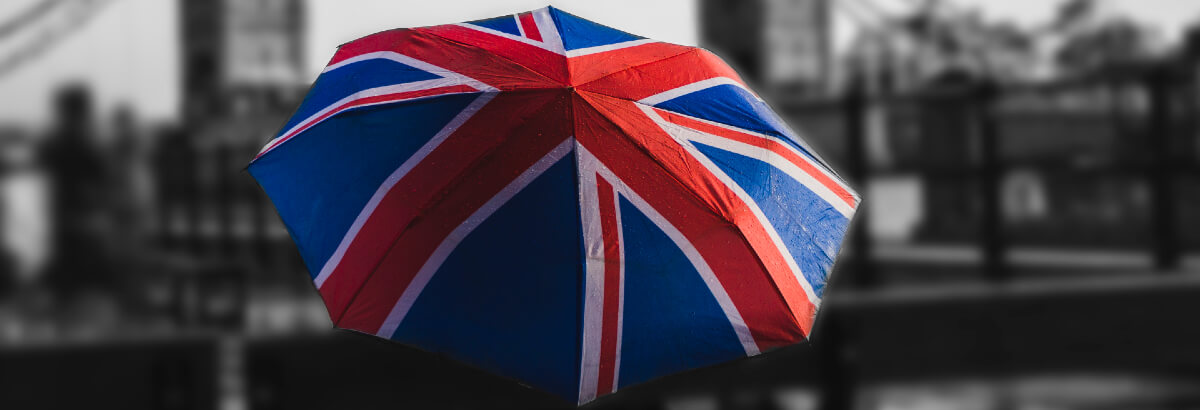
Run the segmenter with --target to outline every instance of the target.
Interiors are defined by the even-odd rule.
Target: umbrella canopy
[[[809,334],[830,270],[859,197],[754,94],[731,68],[706,50],[653,41],[603,26],[552,8],[468,23],[380,32],[342,45],[291,119],[248,168],[271,198],[298,247],[335,325],[444,354],[579,403],[663,375],[752,355],[803,340]]]

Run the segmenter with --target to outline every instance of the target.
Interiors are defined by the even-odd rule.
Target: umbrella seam
[[[781,134],[780,136],[793,143],[807,154],[809,154],[823,168],[845,185],[847,185],[845,179],[831,167],[825,159],[810,146],[807,142],[803,140],[801,133],[797,132],[786,122],[780,118],[780,123],[793,135]],[[683,52],[619,70],[577,85],[577,87],[581,87],[626,71],[642,67],[669,59],[679,57],[690,52],[707,52],[714,55],[711,51],[696,47],[693,47]],[[611,95],[603,92],[595,91],[590,91],[596,94],[603,95],[614,98],[630,101],[641,104],[640,102],[627,98]],[[764,105],[773,113],[778,113],[770,104],[763,100]],[[736,125],[717,120],[709,119],[711,121],[730,126],[736,127]],[[659,108],[664,110],[683,115],[688,115],[676,111],[664,108]]]
[[[573,146],[575,182],[576,214],[579,218],[578,228],[576,237],[580,263],[576,264],[576,318],[577,322],[575,350],[576,378],[576,399],[578,403],[583,381],[584,361],[583,352],[585,320],[585,307],[583,302],[586,293],[588,253],[586,249],[586,242],[583,224],[583,181],[579,167],[578,150]],[[574,116],[576,95],[569,95],[567,99],[567,110],[568,120],[571,126],[571,138],[573,145],[577,146],[578,124]]]
[[[627,71],[681,56],[688,53],[703,51],[703,48],[682,46],[682,47],[686,47],[684,51],[650,61],[630,66],[620,70],[615,71],[573,86],[577,87],[581,87],[613,76]],[[606,94],[595,92],[597,94],[607,95]],[[615,98],[619,98],[621,97],[609,96]],[[663,43],[667,45],[671,43]]]
[[[464,176],[478,169],[480,164],[492,158],[495,153],[505,144],[501,143],[483,153],[460,172],[455,174],[450,183],[438,190],[438,194],[421,206],[405,226],[392,238],[383,258],[379,260],[360,284],[334,323],[338,325],[344,318],[370,280],[375,276],[387,255],[391,253],[398,242],[411,227],[425,217],[429,211],[434,208],[436,204],[441,204],[449,193],[454,191],[454,187],[459,187],[466,183]],[[553,98],[531,115],[531,118],[543,113],[552,108]],[[514,132],[522,126],[529,122],[525,122],[514,128]]]
[[[722,213],[705,203],[697,194],[685,188],[686,186],[672,173],[664,167],[640,144],[632,140],[626,135],[629,131],[619,125],[603,112],[584,99],[585,103],[605,120],[622,132],[622,136],[634,146],[641,153],[651,159],[662,171],[667,176],[687,192],[692,192],[690,196],[695,201],[700,203],[702,207],[723,220],[727,225],[732,226],[740,239],[750,250],[754,248],[739,225],[731,221]],[[756,257],[757,263],[762,269],[784,306],[790,306],[786,299],[771,275],[770,270],[760,258]],[[796,327],[803,331],[803,328],[795,317],[789,312],[788,316]],[[604,97],[629,101],[629,100],[597,93],[593,93]]]
[[[481,47],[452,39],[427,30],[421,30],[416,33],[425,34],[447,42],[459,45],[481,51],[507,61],[515,65],[552,83],[558,84],[559,82],[538,71],[531,68],[517,61],[499,54],[489,51]],[[567,69],[567,79],[569,84],[570,73]],[[566,68],[566,57],[564,54],[564,68]]]
[[[754,132],[777,137],[793,143],[802,151],[812,157],[819,166],[842,184],[846,186],[847,190],[857,198],[858,194],[852,189],[850,189],[849,184],[839,173],[830,166],[823,156],[810,146],[802,137],[808,133],[798,132],[789,124],[781,118],[778,118],[779,122],[791,135],[785,133],[781,133],[777,136],[767,132],[761,131],[749,130]],[[689,117],[697,118],[695,116],[680,112],[667,108],[646,104],[628,99],[614,96],[609,96],[634,102],[640,105],[662,110]],[[704,120],[737,128],[742,128],[737,125],[722,121],[718,119],[712,119],[704,118]],[[772,114],[778,115],[778,111],[765,100],[760,100]]]

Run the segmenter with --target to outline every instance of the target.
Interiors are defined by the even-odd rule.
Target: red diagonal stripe
[[[423,32],[442,37],[452,41],[472,46],[504,58],[544,76],[543,83],[548,79],[560,87],[568,83],[566,56],[545,49],[511,39],[458,25],[445,25],[419,29]]]
[[[750,246],[750,250],[766,270],[772,282],[787,303],[797,321],[807,335],[815,309],[798,279],[792,272],[787,259],[774,244],[766,228],[746,203],[696,159],[687,154],[685,149],[672,137],[660,128],[630,101],[584,93],[580,96],[619,128],[632,144],[648,154],[669,176],[680,183],[689,191],[688,196],[702,200],[706,208],[719,214],[723,220],[736,226]]]
[[[663,60],[667,58],[690,52],[695,48],[659,42],[654,42],[631,47],[574,57],[570,58],[568,62],[572,84],[584,84],[612,74]]]
[[[831,191],[852,208],[857,206],[855,197],[843,186],[815,166],[808,160],[802,157],[778,142],[765,138],[714,125],[668,111],[659,109],[654,109],[657,113],[669,122],[698,131],[714,135],[768,150],[784,158],[814,178]]]
[[[259,153],[254,159],[258,158],[299,134],[328,118],[350,109],[365,106],[432,96],[456,93],[468,93],[478,91],[471,87],[464,84],[442,87],[367,97],[352,101],[337,107],[324,114],[306,122],[299,128],[292,132],[277,139]]]
[[[557,98],[555,93],[502,93],[495,98],[443,142],[401,180],[396,183],[381,201],[348,247],[339,264],[319,289],[335,322],[340,318],[351,300],[403,230],[448,187],[460,182],[460,176],[491,151],[502,145],[505,135],[516,131],[521,124],[535,118],[545,118],[540,112],[546,110],[546,106]]]
[[[645,64],[618,70],[600,78],[576,86],[577,89],[635,101],[690,84],[716,77],[727,77],[742,83],[741,77],[718,57],[702,49],[693,48],[689,51],[667,58]],[[642,53],[638,47],[622,49],[601,54],[593,58],[600,60],[613,60],[607,63],[609,70],[625,64],[620,62],[626,54]],[[592,70],[602,71],[606,69],[596,68]]]
[[[469,161],[469,166],[448,175],[435,175],[428,170],[410,173],[415,180],[429,178],[453,181],[426,192],[422,200],[404,199],[420,205],[419,212],[402,224],[399,236],[386,244],[386,253],[350,302],[345,314],[335,324],[341,327],[376,333],[415,275],[445,238],[479,208],[568,137],[565,93],[552,93],[550,102],[535,115],[522,118],[496,119],[479,119],[478,126],[490,127],[463,134],[455,141],[488,146],[481,155]],[[463,162],[463,152],[479,152],[479,149],[454,144],[445,148],[446,157],[428,158],[422,164],[437,164],[442,161]],[[499,101],[503,94],[489,105],[497,107],[496,112],[510,111],[522,105],[520,101]],[[514,130],[502,133],[496,126],[515,122],[522,124]]]
[[[766,269],[767,263],[759,259],[757,252],[737,230],[740,218],[716,214],[706,205],[698,201],[698,193],[695,187],[672,177],[656,159],[648,156],[644,147],[633,144],[631,138],[592,106],[588,99],[575,98],[576,139],[678,229],[699,251],[743,318],[760,349],[794,343],[807,334],[810,319],[815,307],[809,304],[793,309],[782,299],[773,274]],[[661,141],[660,149],[669,149],[674,141]],[[703,165],[696,164],[697,169],[703,170]]]
[[[549,80],[546,76],[534,71],[534,67],[528,67],[485,49],[446,39],[431,32],[436,28],[427,29],[399,29],[377,33],[346,44],[340,47],[331,61],[330,65],[361,55],[381,51],[390,51],[399,53],[466,76],[502,90],[530,89],[555,87],[559,84]]]
[[[526,37],[536,41],[542,41],[542,37],[534,19],[532,12],[527,12],[519,14],[519,20],[523,31]]]

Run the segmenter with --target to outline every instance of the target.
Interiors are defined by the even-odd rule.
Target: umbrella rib
[[[801,133],[796,132],[790,125],[781,118],[777,118],[778,122],[783,126],[786,133],[781,133],[778,137],[794,144],[803,152],[813,158],[820,167],[844,185],[849,185],[847,181],[829,165],[827,161],[806,142],[802,137]],[[655,105],[647,104],[640,101],[632,101],[640,105],[666,111],[685,116],[691,117],[691,115]],[[704,120],[736,128],[742,128],[734,124],[732,124],[715,119],[706,119]],[[767,101],[759,99],[773,115],[776,111]],[[772,135],[759,131],[753,131],[760,134]],[[613,97],[631,101],[631,100],[619,97]]]
[[[427,31],[423,31],[423,33],[444,41],[480,50],[487,53],[509,62],[518,67],[526,71],[542,78],[551,83],[557,83],[557,81],[540,72],[529,67],[517,61],[499,54],[489,51],[483,47],[448,38],[434,32]]]
[[[578,283],[576,287],[577,301],[584,301],[586,291],[584,287],[587,281],[587,263],[588,258],[582,213],[582,202],[579,202],[580,222],[577,238],[580,261],[577,265],[576,270]],[[585,307],[583,303],[576,303],[576,317],[579,322],[579,330],[576,334],[575,352],[576,354],[575,361],[578,365],[581,381],[583,377],[584,365],[584,348],[585,338],[583,334],[585,316]],[[575,108],[577,95],[567,99],[567,118],[571,127],[571,139],[578,148],[578,123],[575,117]],[[582,201],[583,180],[580,176],[578,149],[576,149],[574,161],[575,161],[575,197]]]
[[[613,126],[622,131],[622,138],[624,138],[641,153],[650,159],[655,157],[641,145],[627,136],[629,132],[626,128],[619,125],[605,113],[594,106],[584,98],[583,99],[586,105]],[[672,173],[655,160],[654,162],[662,171],[664,175],[666,175],[677,184],[682,187],[687,186]],[[724,216],[718,210],[706,204],[703,206],[713,214],[719,216]],[[692,198],[703,205],[704,201],[693,192]],[[587,92],[611,98],[617,98],[598,93]],[[621,100],[630,101],[625,99]]]
[[[691,198],[700,204],[705,209],[724,220],[735,228],[738,238],[748,247],[753,250],[753,246],[740,226],[727,220],[723,214],[703,201],[696,193],[686,189],[686,185],[656,160],[653,162],[661,169],[663,173],[687,192],[691,193]],[[630,131],[618,124],[603,111],[598,109],[585,99],[582,99],[587,105],[606,121],[622,131],[622,137],[640,152],[650,158],[655,158],[642,145],[624,135]],[[769,281],[774,289],[779,300],[787,307],[788,303],[777,283],[770,276],[770,271],[761,258],[755,258],[757,263],[768,276]],[[798,319],[789,314],[788,316],[797,327],[803,329]],[[628,101],[630,100],[597,93],[593,93],[604,97]]]
[[[836,174],[831,172],[827,175],[835,181],[841,182],[842,186],[840,187],[857,201],[860,199],[859,195],[847,184]],[[676,114],[685,117],[689,117],[687,114],[677,113],[674,111],[656,107],[638,102],[634,101],[634,104],[647,109],[652,110],[658,109]],[[855,208],[851,212],[858,209],[858,204],[857,202],[852,206]],[[623,99],[614,97],[614,99],[619,99],[629,101],[628,99]],[[826,257],[830,256],[823,251],[822,252]],[[741,228],[740,225],[737,225],[740,232]],[[818,161],[817,164],[820,165],[824,165]],[[725,124],[723,123],[717,122],[713,122],[720,124]],[[852,217],[848,215],[845,217],[849,218]],[[818,301],[813,303],[819,303],[819,297]],[[822,169],[828,170],[828,168],[824,168]],[[730,126],[736,128],[736,127],[737,126]],[[771,227],[766,229],[772,229]]]
[[[833,169],[823,157],[811,148],[809,144],[801,138],[799,133],[792,129],[792,127],[780,118],[779,123],[782,124],[787,132],[781,134],[787,141],[793,143],[800,149],[818,162],[820,166],[837,178],[844,184],[846,184],[845,179]],[[706,50],[699,48],[690,48],[683,52],[651,61],[625,68],[588,81],[576,86],[581,87],[627,71],[681,56],[690,52],[702,52]],[[645,105],[642,102],[619,96],[612,95],[597,91],[591,91],[593,93]],[[777,112],[764,100],[759,100],[763,102],[772,113]],[[724,125],[737,127],[736,125],[714,120],[710,120]],[[651,106],[657,108],[683,115],[687,115],[665,108]]]
[[[336,325],[340,324],[363,290],[374,276],[378,273],[379,269],[386,257],[409,229],[427,215],[429,211],[444,202],[446,197],[467,182],[463,177],[476,171],[480,168],[480,164],[492,159],[497,152],[503,148],[504,144],[502,143],[486,151],[450,179],[450,184],[438,190],[439,194],[421,206],[413,216],[390,242],[388,250],[380,260],[376,262],[369,273],[355,291],[334,323]],[[530,116],[531,118],[538,117],[545,112],[554,108],[552,99]],[[513,133],[518,132],[526,122],[514,128]],[[527,90],[524,92],[535,91],[546,92],[544,90]]]
[[[661,62],[665,60],[678,57],[685,54],[698,52],[704,50],[700,48],[690,47],[678,53],[663,57],[650,61],[630,66],[575,85],[577,87],[582,87],[587,85],[613,76],[630,70]],[[625,99],[624,98],[613,96],[609,97]]]
[[[751,130],[744,129],[736,125],[710,119],[698,118],[691,115],[666,108],[618,97],[609,96],[609,97],[626,101],[630,101],[639,106],[647,108],[651,110],[660,110],[705,123],[705,121],[730,127],[740,132],[752,135],[758,134],[761,137],[768,137],[788,141],[794,141],[800,144],[800,151],[805,154],[809,154],[822,171],[826,171],[829,177],[839,183],[849,193],[857,200],[861,199],[858,193],[853,190],[848,182],[835,171],[827,165],[823,158],[814,151],[810,149],[806,143],[792,138],[783,138],[773,135]],[[607,95],[600,93],[596,93],[602,95]]]
[[[277,128],[262,145],[270,144],[273,140],[283,134],[287,129],[288,124],[291,119],[291,115],[289,115],[282,119],[279,126]],[[305,93],[306,98],[295,104],[291,111],[294,114],[307,99],[307,96],[311,95],[317,85],[318,81],[313,81],[309,88]],[[243,168],[244,171],[249,169],[249,167],[258,159],[256,158],[250,160]]]

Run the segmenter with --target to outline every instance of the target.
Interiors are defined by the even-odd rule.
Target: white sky
[[[112,4],[95,20],[34,62],[0,79],[0,123],[13,122],[35,125],[47,122],[52,91],[67,81],[83,81],[93,86],[102,116],[119,103],[130,103],[145,119],[170,120],[177,110],[179,98],[179,68],[176,54],[177,32],[176,0],[114,0]],[[361,0],[307,0],[309,4],[308,72],[317,73],[339,44],[367,34],[390,28],[430,25],[484,18],[543,7],[548,0],[459,0],[455,1]],[[644,36],[682,44],[695,44],[697,40],[695,0],[559,0],[548,3],[596,21]],[[1123,11],[1173,31],[1200,16],[1200,0],[1111,0]],[[956,0],[962,4],[982,4],[989,14],[1008,17],[1027,23],[1047,18],[1057,1],[1048,0]],[[0,0],[0,21],[33,3],[37,0]],[[876,0],[883,4],[897,7],[909,0]]]

